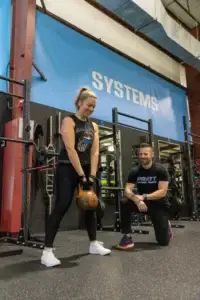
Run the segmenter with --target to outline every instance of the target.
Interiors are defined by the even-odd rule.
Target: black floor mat
[[[120,251],[113,248],[122,236],[118,233],[110,232],[98,232],[98,239],[104,242],[105,246],[113,249],[111,255],[103,257],[88,254],[88,239],[85,231],[72,231],[59,233],[55,242],[57,256],[61,259],[61,265],[57,267],[48,269],[40,265],[40,259],[41,251],[36,249],[24,248],[22,255],[0,257],[1,264],[0,275],[1,300],[8,300],[12,299],[19,300],[41,300],[45,299],[52,300],[57,299],[62,300],[122,300],[126,299],[135,300],[195,300],[200,299],[200,289],[199,285],[200,271],[200,254],[199,250],[200,238],[200,223],[184,222],[186,228],[182,229],[174,229],[174,239],[169,247],[159,247],[155,242],[154,233],[151,227],[149,235],[140,235],[134,234],[133,237],[135,244],[135,248],[128,251]],[[15,250],[14,246],[4,244],[0,246],[0,253]]]

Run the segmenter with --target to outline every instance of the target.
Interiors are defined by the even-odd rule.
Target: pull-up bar
[[[118,121],[118,125],[121,126],[132,129],[136,130],[141,132],[148,133],[148,130],[143,129],[133,126],[129,125],[119,122]]]
[[[143,132],[148,133],[149,137],[149,142],[152,146],[153,144],[153,130],[152,119],[147,120],[130,115],[125,113],[119,112],[117,108],[113,108],[112,114],[113,118],[113,123],[115,127],[120,125],[126,127],[137,130]],[[148,125],[148,129],[147,130],[143,129],[133,126],[119,122],[118,117],[119,115],[131,119],[144,123]],[[115,130],[113,127],[114,130],[113,131],[115,135]]]
[[[117,108],[113,108],[116,110],[117,110],[117,114],[125,117],[133,119],[138,121],[143,122],[148,124],[148,120],[146,120],[133,116],[129,115],[124,113],[118,112]]]
[[[148,125],[148,130],[146,131],[142,129],[138,128],[138,130],[145,132],[147,132],[149,137],[149,142],[152,146],[153,144],[153,130],[152,121],[151,119],[147,120],[143,119],[124,113],[118,111],[118,107],[117,109],[116,107],[112,109],[112,115],[113,135],[113,139],[115,151],[115,158],[116,156],[115,163],[115,171],[116,169],[115,175],[115,179],[116,187],[118,187],[122,188],[122,186],[120,186],[120,176],[119,171],[121,167],[120,161],[121,159],[120,147],[119,143],[118,138],[119,125],[133,129],[137,129],[136,128],[130,125],[127,125],[119,122],[119,118],[118,117],[119,115],[135,120],[145,123]]]

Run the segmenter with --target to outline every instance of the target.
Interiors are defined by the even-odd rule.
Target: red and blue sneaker
[[[127,235],[124,235],[121,240],[119,244],[116,245],[116,248],[119,249],[124,250],[129,249],[134,247],[134,244],[131,236]]]

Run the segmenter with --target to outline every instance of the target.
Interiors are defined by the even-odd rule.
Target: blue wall
[[[11,31],[11,0],[1,0],[0,3],[0,75],[7,76],[9,76],[9,69],[10,51]],[[8,86],[8,83],[4,81],[0,80],[0,91],[6,91]]]
[[[118,107],[119,111],[146,119],[153,118],[154,133],[157,135],[180,141],[184,139],[183,132],[182,119],[183,115],[187,115],[186,96],[185,91],[164,80],[158,76],[135,64],[95,42],[87,38],[49,17],[39,12],[37,14],[35,48],[34,53],[35,61],[48,79],[46,83],[40,80],[39,75],[34,71],[33,76],[32,97],[32,101],[51,106],[60,109],[73,112],[75,110],[73,101],[78,89],[82,86],[89,86],[95,91],[98,97],[98,104],[94,114],[94,118],[110,122],[112,117],[112,107]],[[146,129],[146,125],[124,118],[120,118],[120,122]]]

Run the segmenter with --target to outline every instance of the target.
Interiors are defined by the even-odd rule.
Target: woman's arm
[[[61,128],[61,135],[68,154],[70,160],[74,168],[78,174],[80,176],[84,176],[84,172],[81,165],[78,155],[75,149],[75,136],[74,129],[75,125],[73,120],[69,117],[67,117],[63,119],[63,120]]]
[[[95,123],[93,123],[94,129],[95,130],[94,134],[94,138],[93,143],[91,149],[91,174],[92,176],[96,176],[98,166],[99,156],[99,132],[98,125]]]

